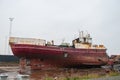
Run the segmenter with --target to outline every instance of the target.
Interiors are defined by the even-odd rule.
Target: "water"
[[[26,75],[26,74],[23,75],[16,72],[7,72],[5,73],[1,73],[2,76],[0,76],[0,80],[30,80],[30,75]]]

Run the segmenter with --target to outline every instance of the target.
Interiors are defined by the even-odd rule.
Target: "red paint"
[[[108,57],[106,53],[106,49],[78,49],[71,47],[66,47],[50,46],[43,46],[23,44],[10,44],[12,50],[14,55],[20,58],[24,57],[25,58],[30,60],[33,61],[33,59],[37,59],[36,64],[41,64],[41,63],[43,64],[55,66],[62,67],[71,67],[75,66],[88,65],[93,65],[97,66],[104,65],[108,62]],[[32,62],[31,62],[32,64],[34,63]]]

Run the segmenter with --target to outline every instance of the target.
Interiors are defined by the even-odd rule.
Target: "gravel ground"
[[[113,77],[107,77],[94,79],[89,79],[92,80],[120,80],[120,76],[115,76]]]

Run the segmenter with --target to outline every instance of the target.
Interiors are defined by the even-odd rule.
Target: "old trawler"
[[[72,67],[89,66],[99,66],[107,64],[108,60],[108,56],[106,52],[106,47],[105,49],[104,45],[93,45],[92,43],[92,39],[90,35],[91,34],[84,34],[82,30],[79,34],[79,37],[73,40],[71,45],[67,43],[63,43],[60,45],[55,45],[53,39],[51,42],[47,42],[47,41],[43,39],[25,38],[14,37],[10,37],[9,42],[10,45],[13,53],[15,56],[19,57],[21,62],[19,63],[21,64],[26,63],[23,65],[27,65],[31,66],[32,69],[39,69],[43,67],[49,66],[60,67]]]

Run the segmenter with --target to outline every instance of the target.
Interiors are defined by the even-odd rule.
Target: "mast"
[[[12,22],[14,18],[12,17],[9,18],[10,22],[9,34],[8,38],[8,40],[10,36],[11,38],[12,30]],[[7,47],[8,45],[7,49],[8,47],[8,54],[10,54],[10,52],[9,41]]]
[[[83,31],[80,31],[79,34],[79,41],[80,43],[83,42]]]
[[[9,38],[11,36],[12,32],[12,22],[14,18],[11,18],[10,16],[9,21],[10,19],[10,23],[9,34]]]

